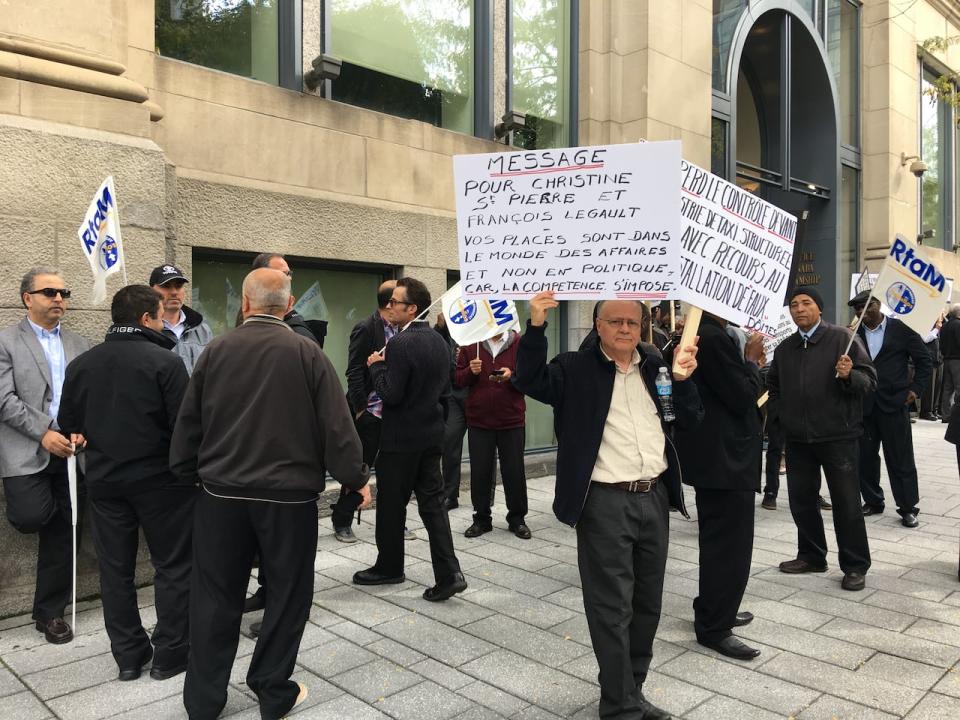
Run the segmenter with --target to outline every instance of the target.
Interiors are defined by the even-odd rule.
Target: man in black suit
[[[758,368],[765,362],[762,336],[754,335],[747,341],[743,358],[735,340],[725,331],[726,321],[705,313],[699,329],[698,372],[692,376],[704,406],[704,420],[691,430],[678,428],[676,436],[684,482],[695,487],[699,529],[699,596],[693,601],[697,642],[727,656],[748,661],[761,653],[732,635],[731,628],[749,623],[753,615],[737,612],[750,576],[754,523],[754,497],[760,488],[761,426],[756,402],[762,387]]]
[[[940,402],[940,414],[943,423],[949,422],[954,402],[954,395],[960,388],[960,303],[951,307],[940,332],[940,350],[943,361],[943,372]]]
[[[377,296],[378,308],[372,315],[356,324],[351,333],[348,353],[347,380],[347,399],[363,449],[363,462],[372,468],[379,449],[383,403],[375,391],[366,360],[370,354],[381,350],[396,331],[390,301],[397,281],[388,279],[379,286]],[[357,539],[352,530],[352,519],[361,502],[360,494],[341,487],[340,497],[332,507],[332,522],[336,538],[342,542],[354,543]]]
[[[860,483],[864,515],[880,514],[884,509],[884,496],[880,484],[879,448],[882,444],[891,487],[903,525],[910,528],[916,527],[919,500],[918,479],[914,456],[909,413],[909,407],[919,396],[931,373],[932,359],[919,334],[895,318],[887,318],[880,312],[880,302],[864,290],[847,303],[863,318],[857,332],[871,356],[878,378],[876,390],[864,397],[864,433],[860,440]],[[909,370],[909,361],[914,365],[912,379]]]

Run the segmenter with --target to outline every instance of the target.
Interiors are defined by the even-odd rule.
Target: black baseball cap
[[[164,264],[153,269],[150,275],[149,285],[153,286],[158,285],[163,285],[174,280],[181,280],[185,282],[190,282],[179,268],[171,264]]]

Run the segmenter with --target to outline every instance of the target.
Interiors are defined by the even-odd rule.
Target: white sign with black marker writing
[[[459,252],[463,295],[528,298],[542,291],[553,290],[559,299],[615,299],[659,300],[676,297],[679,266],[680,190],[676,169],[680,163],[680,142],[663,142],[455,156],[454,165]]]
[[[680,299],[747,329],[768,336],[776,335],[791,267],[797,223],[794,216],[727,181],[693,164],[682,161],[681,234],[681,265],[678,279]]]

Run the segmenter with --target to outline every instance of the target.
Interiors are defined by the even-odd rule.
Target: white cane
[[[72,454],[67,458],[68,484],[71,507],[72,537],[72,609],[71,627],[76,635],[76,608],[77,586],[77,535],[78,505],[76,456]],[[71,444],[71,450],[75,450],[75,445]]]

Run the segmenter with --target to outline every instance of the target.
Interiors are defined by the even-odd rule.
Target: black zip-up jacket
[[[87,440],[86,455],[86,486],[91,497],[108,497],[158,489],[179,483],[170,471],[168,458],[171,438],[176,418],[189,378],[182,360],[171,351],[175,343],[162,334],[142,326],[114,325],[106,333],[105,341],[73,360],[67,367],[57,422],[64,433],[82,433]]]
[[[787,441],[810,443],[859,438],[862,434],[863,399],[877,387],[877,375],[866,350],[859,339],[855,337],[848,353],[854,365],[847,380],[836,378],[836,363],[845,350],[852,334],[851,330],[822,322],[808,342],[798,332],[785,339],[776,349],[767,378],[770,402],[777,415],[782,432]]]
[[[515,385],[528,396],[554,407],[554,427],[558,443],[554,512],[560,521],[573,526],[578,522],[586,500],[611,401],[616,371],[615,363],[605,357],[599,343],[578,351],[561,353],[547,364],[546,324],[535,327],[529,323],[519,345]],[[672,383],[676,426],[691,430],[702,420],[703,409],[696,385],[689,381]],[[679,458],[672,440],[672,427],[661,420],[666,440],[667,469],[660,478],[667,486],[671,505],[687,516],[683,498]],[[638,348],[641,355],[640,373],[660,413],[660,406],[654,381],[663,362]]]

